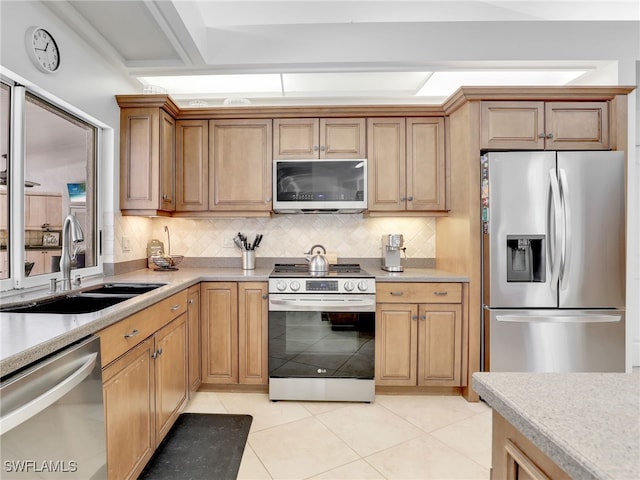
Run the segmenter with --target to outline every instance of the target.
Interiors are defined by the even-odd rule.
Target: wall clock
[[[40,27],[30,27],[26,33],[26,43],[28,54],[35,65],[42,71],[46,73],[51,73],[57,71],[60,66],[60,53],[58,45],[51,34],[46,30]]]

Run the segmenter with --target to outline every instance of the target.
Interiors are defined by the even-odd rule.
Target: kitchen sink
[[[83,293],[100,294],[131,294],[136,295],[150,291],[165,285],[162,283],[107,283],[102,285],[84,290]]]
[[[108,283],[85,290],[51,298],[7,306],[0,308],[0,312],[31,313],[68,314],[79,314],[95,312],[104,309],[160,287],[165,284],[120,284]]]

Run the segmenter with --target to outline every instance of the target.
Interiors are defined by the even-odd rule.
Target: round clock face
[[[27,33],[27,48],[30,55],[36,66],[41,70],[47,73],[55,72],[60,66],[60,54],[58,46],[51,34],[44,29],[39,27],[31,27]]]

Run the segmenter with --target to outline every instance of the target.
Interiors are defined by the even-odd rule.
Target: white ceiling
[[[541,84],[581,83],[585,78],[608,68],[607,62],[597,61],[473,61],[466,59],[445,60],[447,42],[455,42],[457,37],[444,38],[454,25],[476,25],[482,22],[640,21],[639,0],[599,1],[558,0],[554,1],[456,1],[381,1],[346,0],[336,1],[306,0],[291,1],[140,0],[58,0],[44,3],[96,49],[130,75],[141,78],[141,93],[144,85],[162,86],[161,78],[179,75],[215,75],[203,84],[214,89],[206,93],[202,88],[192,93],[184,91],[185,79],[164,87],[180,105],[186,106],[195,99],[211,105],[248,100],[255,104],[332,103],[440,103],[457,84],[451,77],[440,83],[440,90],[420,91],[432,85],[446,72],[467,71],[536,71],[562,70],[570,76],[559,80],[541,80]],[[471,75],[459,81],[467,85],[498,84],[533,84],[532,75],[526,75],[524,80],[492,78],[486,81]],[[441,33],[442,43],[427,45],[410,43],[426,30]],[[442,51],[440,57],[431,53],[438,48]]]

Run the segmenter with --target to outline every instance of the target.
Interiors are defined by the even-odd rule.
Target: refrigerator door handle
[[[524,315],[515,315],[497,315],[496,320],[500,322],[511,323],[595,323],[601,323],[618,322],[622,319],[621,315],[609,315],[605,314],[597,315],[550,315],[546,316]]]
[[[564,235],[560,235],[563,231],[562,224],[562,215],[560,189],[555,168],[549,169],[550,187],[550,202],[553,209],[554,219],[555,223],[553,240],[551,237],[551,218],[549,213],[547,219],[547,247],[549,251],[549,257],[551,264],[551,276],[550,285],[553,291],[555,290],[559,280],[561,263],[560,259],[562,248]]]
[[[569,196],[568,191],[568,185],[566,173],[565,169],[559,169],[560,187],[560,192],[564,217],[563,242],[561,258],[560,283],[560,290],[566,290],[568,281],[571,256],[571,233],[570,206],[568,200]]]

